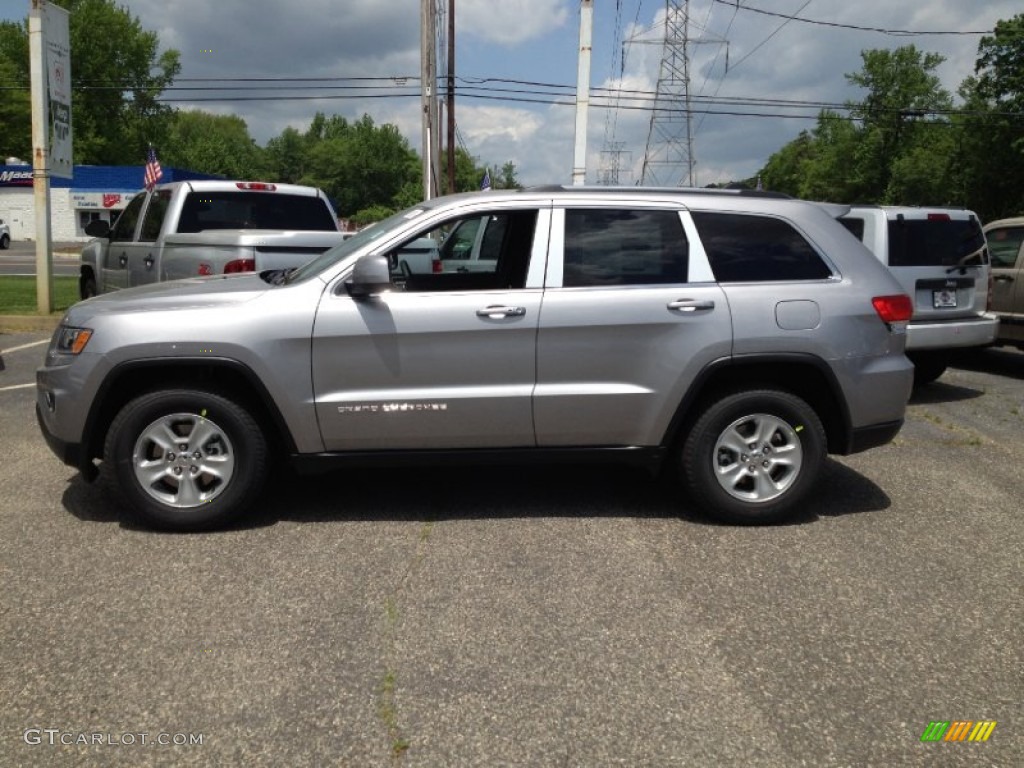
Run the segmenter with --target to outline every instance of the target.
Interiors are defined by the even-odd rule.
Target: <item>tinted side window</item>
[[[973,218],[969,220],[935,219],[898,219],[889,222],[889,267],[943,266],[947,267],[964,264],[985,264],[985,238],[979,223]]]
[[[1013,227],[990,230],[986,235],[990,251],[991,259],[993,266],[1004,268],[1013,267],[1016,263],[1024,237],[1024,227]]]
[[[814,249],[788,222],[773,217],[741,214],[695,213],[693,218],[717,280],[723,282],[818,280],[831,278],[831,270]]]
[[[865,220],[858,218],[841,218],[837,220],[859,240],[863,242],[865,226]]]
[[[415,292],[519,289],[525,286],[538,211],[532,210],[502,211],[447,221],[400,246],[390,256],[393,283],[396,289]],[[482,239],[478,236],[481,227],[485,227]]]
[[[221,191],[217,192],[189,192],[184,202],[178,228],[179,233],[196,233],[204,230],[249,228],[287,230],[337,231],[337,225],[323,201],[316,197],[278,193],[274,192]]]
[[[688,277],[688,246],[678,212],[662,210],[581,209],[566,211],[563,286],[568,287],[686,283]]]
[[[139,194],[129,202],[127,206],[118,217],[112,229],[111,238],[112,241],[132,241],[143,203],[145,202],[146,194]]]
[[[159,190],[152,195],[144,217],[140,233],[140,241],[154,242],[158,237],[168,209],[172,194],[171,190]]]

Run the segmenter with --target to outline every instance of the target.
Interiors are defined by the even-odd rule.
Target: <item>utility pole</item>
[[[456,192],[456,175],[455,152],[456,139],[455,134],[455,117],[454,113],[455,95],[455,0],[449,0],[448,16],[447,49],[447,167],[448,183],[447,192],[452,193]]]
[[[50,157],[49,112],[46,61],[46,40],[44,34],[44,19],[47,10],[45,0],[32,0],[29,18],[30,80],[31,94],[31,120],[33,151],[33,177],[36,232],[36,271],[37,309],[40,314],[49,315],[52,310],[53,283],[51,246],[52,240],[50,209]]]
[[[434,0],[421,0],[421,89],[423,185],[424,200],[428,200],[436,195],[437,187],[436,179],[437,125],[437,104],[435,90],[437,69],[436,52],[436,32]]]
[[[593,0],[581,0],[578,73],[576,105],[575,141],[572,181],[573,186],[584,185],[586,178],[587,125],[589,102],[589,89],[592,41]]]

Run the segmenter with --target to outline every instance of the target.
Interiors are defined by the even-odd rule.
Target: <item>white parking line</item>
[[[50,339],[45,339],[43,340],[29,343],[3,350],[0,350],[0,355],[7,354],[49,343]]]
[[[8,391],[29,388],[37,386],[35,383],[30,383],[28,384],[15,385],[4,387],[0,387],[0,392],[4,392]]]

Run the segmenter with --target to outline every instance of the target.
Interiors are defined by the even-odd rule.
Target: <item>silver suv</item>
[[[42,432],[57,455],[89,478],[108,470],[144,523],[183,531],[220,525],[254,505],[271,463],[286,458],[299,470],[405,462],[615,459],[677,474],[695,507],[733,522],[770,522],[798,512],[829,453],[848,454],[890,441],[902,424],[914,370],[903,353],[911,303],[891,274],[834,220],[848,208],[819,205],[754,192],[550,187],[452,196],[420,204],[361,233],[296,270],[192,279],[125,290],[76,304],[63,318],[37,376],[37,412]],[[443,243],[466,221],[486,222],[485,253],[475,270],[417,273],[402,267],[400,256],[414,241]]]
[[[985,237],[976,214],[965,209],[885,206],[854,206],[841,220],[891,271],[914,302],[913,316],[907,330],[907,355],[915,365],[915,385],[920,386],[938,379],[947,368],[953,351],[990,344],[996,339],[999,319],[988,311],[991,292],[991,272]]]

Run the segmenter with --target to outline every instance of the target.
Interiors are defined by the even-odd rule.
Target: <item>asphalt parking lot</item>
[[[228,531],[199,535],[156,534],[131,526],[103,485],[89,486],[49,453],[35,425],[33,377],[47,334],[0,334],[4,371],[0,372],[0,503],[2,764],[109,766],[1015,766],[1024,764],[1024,490],[1024,353],[994,348],[965,359],[911,402],[906,426],[891,446],[830,462],[827,474],[799,522],[767,529],[717,526],[638,471],[601,468],[456,468],[345,473],[301,480],[282,472],[249,522]],[[996,721],[984,743],[920,741],[932,721]]]

